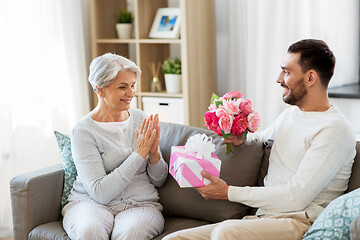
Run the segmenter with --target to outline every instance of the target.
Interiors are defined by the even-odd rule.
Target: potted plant
[[[181,61],[178,57],[173,59],[169,58],[168,59],[164,61],[161,68],[163,73],[164,73],[166,90],[169,93],[178,93],[182,91],[181,82]]]
[[[126,9],[121,9],[117,14],[117,22],[116,26],[118,37],[121,39],[128,39],[132,37],[132,29],[133,17],[132,12],[131,12]]]

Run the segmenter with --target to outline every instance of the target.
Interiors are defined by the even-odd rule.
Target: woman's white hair
[[[126,70],[126,71],[135,72],[137,81],[140,78],[141,72],[140,68],[136,64],[130,60],[124,57],[115,54],[109,53],[96,57],[91,63],[89,69],[90,71],[88,79],[94,91],[97,92],[96,87],[101,88],[105,87],[112,83],[112,82],[116,77],[119,71]]]

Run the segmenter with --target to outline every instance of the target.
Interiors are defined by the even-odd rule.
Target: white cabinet
[[[154,97],[143,97],[142,100],[143,110],[147,115],[154,114],[158,113],[160,121],[165,122],[169,122],[183,124],[185,123],[184,114],[184,100],[181,98],[176,98]]]
[[[131,100],[130,107],[133,108],[138,108],[137,103],[137,97],[136,96]]]

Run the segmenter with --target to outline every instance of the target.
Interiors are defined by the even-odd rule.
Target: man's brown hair
[[[332,76],[333,76],[336,60],[336,59],[332,52],[324,41],[315,39],[304,39],[306,40],[301,40],[291,45],[288,49],[288,53],[300,53],[299,64],[302,69],[303,74],[311,69],[316,71],[319,76],[320,80],[324,87],[328,88],[327,87]]]

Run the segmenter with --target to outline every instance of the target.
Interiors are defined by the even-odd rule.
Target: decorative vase
[[[158,77],[153,77],[151,85],[151,91],[154,92],[160,92],[162,91],[161,82],[160,82]]]
[[[132,38],[132,23],[117,23],[116,25],[117,35],[118,33],[118,38],[123,39],[128,39]]]
[[[166,89],[167,93],[179,93],[182,91],[181,80],[181,74],[165,74],[165,81]]]

